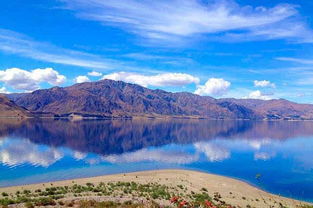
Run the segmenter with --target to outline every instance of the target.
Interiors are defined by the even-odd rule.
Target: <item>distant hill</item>
[[[250,99],[221,99],[217,102],[228,102],[237,104],[253,110],[256,114],[260,115],[264,118],[269,119],[279,119],[296,120],[300,119],[307,120],[313,120],[313,105],[309,104],[300,104],[283,99],[264,100]]]
[[[90,82],[78,84],[68,87],[55,87],[48,89],[39,90],[29,93],[6,95],[18,105],[26,108],[35,113],[55,114],[59,116],[69,116],[76,115],[86,117],[130,117],[135,116],[162,117],[166,116],[173,117],[188,117],[215,119],[251,119],[255,120],[266,119],[313,119],[313,105],[299,104],[282,99],[265,101],[261,100],[247,99],[217,99],[207,96],[201,96],[186,92],[174,93],[168,92],[161,90],[152,90],[135,84],[131,84],[120,81],[105,80],[94,82]]]
[[[27,110],[17,105],[12,101],[11,101],[6,97],[5,96],[0,94],[0,118],[3,117],[29,117],[32,115]]]

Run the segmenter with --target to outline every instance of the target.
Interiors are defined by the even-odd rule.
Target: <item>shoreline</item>
[[[44,119],[51,120],[64,120],[73,121],[104,120],[138,120],[142,119],[151,120],[197,120],[202,121],[200,120],[215,121],[245,121],[264,122],[266,121],[271,122],[278,122],[282,121],[295,122],[312,122],[313,120],[313,119],[229,119],[216,119],[203,117],[189,116],[141,116],[119,117],[111,116],[105,117],[83,117],[59,116],[38,117],[36,116],[32,117],[16,116],[0,116],[0,120],[3,119],[29,120],[27,119],[34,120],[41,120],[39,119],[46,120]]]
[[[185,192],[200,192],[204,190],[213,198],[217,192],[225,202],[234,206],[238,206],[243,207],[250,206],[258,208],[273,206],[274,207],[280,207],[283,205],[289,208],[297,208],[306,205],[312,205],[311,203],[284,197],[264,191],[246,182],[229,177],[211,174],[198,171],[171,169],[166,169],[164,170],[155,170],[135,172],[120,174],[116,174],[93,177],[43,183],[6,187],[0,188],[0,193],[4,193],[13,194],[19,191],[27,190],[34,191],[39,189],[43,189],[51,187],[70,186],[74,184],[81,185],[89,183],[97,184],[101,183],[120,182],[135,182],[140,184],[155,183],[172,187],[185,187]],[[159,203],[166,205],[168,202],[160,200]],[[95,196],[89,196],[92,200]],[[74,199],[70,197],[66,197],[69,199]],[[117,200],[121,200],[120,196]]]

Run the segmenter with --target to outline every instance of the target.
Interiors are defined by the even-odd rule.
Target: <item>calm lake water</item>
[[[313,122],[270,121],[219,121],[197,120],[132,120],[123,121],[119,120],[109,121],[100,120],[78,121],[54,120],[30,120],[26,121],[8,120],[0,120],[0,187],[7,186],[51,181],[126,172],[156,169],[174,168],[196,170],[229,176],[243,180],[270,192],[308,201],[313,201]]]

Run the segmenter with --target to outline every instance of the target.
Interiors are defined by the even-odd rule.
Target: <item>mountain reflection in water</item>
[[[79,121],[57,120],[15,120],[0,120],[0,186],[4,186],[48,181],[132,171],[165,168],[180,168],[204,171],[239,178],[269,191],[300,199],[313,200],[313,122],[269,121],[228,121],[156,119],[120,120],[97,120]],[[255,179],[255,174],[262,174],[260,182]]]

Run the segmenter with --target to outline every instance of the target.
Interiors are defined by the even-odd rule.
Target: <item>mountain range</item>
[[[307,104],[299,104],[282,99],[268,100],[246,99],[235,99],[231,98],[223,99],[217,99],[207,96],[201,96],[186,92],[173,93],[157,89],[155,90],[146,88],[139,85],[105,79],[97,82],[89,82],[77,84],[67,87],[55,87],[48,89],[37,90],[31,93],[11,94],[6,95],[12,105],[12,109],[19,109],[25,112],[21,115],[29,115],[28,111],[32,112],[32,116],[46,116],[67,117],[72,116],[87,117],[110,118],[114,117],[121,118],[128,118],[140,116],[149,117],[168,117],[191,118],[220,119],[240,119],[263,120],[271,119],[288,120],[313,120],[313,105]],[[0,101],[0,106],[9,101],[5,99]],[[1,115],[7,110],[0,108]]]

